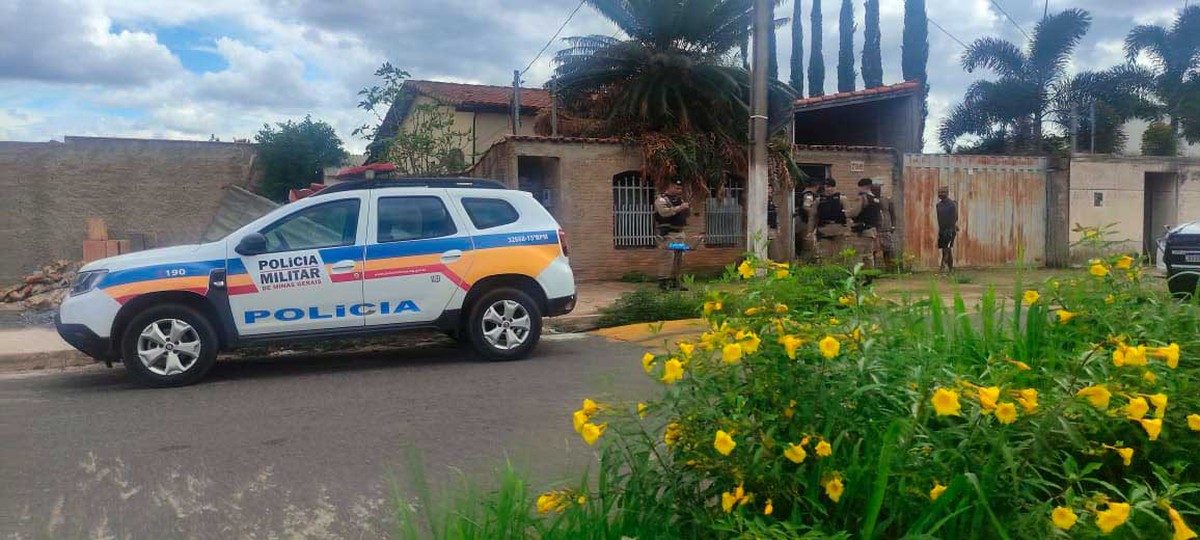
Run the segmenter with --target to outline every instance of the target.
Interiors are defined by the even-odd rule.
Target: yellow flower
[[[1149,405],[1144,398],[1138,397],[1134,398],[1130,398],[1128,404],[1125,408],[1126,417],[1132,420],[1139,420],[1144,418],[1149,409]]]
[[[655,355],[651,353],[647,352],[642,358],[643,367],[646,373],[650,373],[653,369],[655,359]]]
[[[807,453],[803,447],[795,444],[789,443],[787,449],[783,452],[784,457],[793,462],[798,464],[804,462],[807,457]]]
[[[680,351],[685,358],[691,358],[695,349],[695,345],[687,342],[679,342],[677,345]]]
[[[743,348],[741,344],[735,343],[730,343],[732,344],[725,345],[722,351],[722,359],[725,363],[729,363],[731,364],[740,361],[743,355]]]
[[[1142,366],[1146,365],[1146,359],[1147,349],[1143,344],[1135,347],[1119,343],[1113,353],[1113,362],[1117,367],[1128,366]]]
[[[735,505],[740,505],[744,504],[750,500],[749,494],[745,493],[743,486],[739,485],[733,492],[724,492],[722,495],[722,508],[727,513],[731,512]]]
[[[1127,255],[1120,257],[1115,264],[1116,268],[1124,270],[1128,270],[1132,265],[1135,259]]]
[[[816,445],[815,449],[818,457],[827,457],[832,455],[832,449],[830,444],[826,440],[822,440]]]
[[[563,496],[560,492],[549,492],[539,496],[536,501],[536,505],[538,513],[545,513],[553,511],[561,511],[565,506]]]
[[[836,318],[831,317],[829,320],[829,324],[831,325],[835,325],[835,326],[840,324],[840,320]]]
[[[1064,324],[1068,322],[1072,319],[1079,315],[1078,313],[1069,311],[1064,309],[1059,309],[1057,313],[1060,324]]]
[[[851,297],[847,296],[840,296],[837,301],[842,305],[849,306],[855,301]]]
[[[664,435],[664,442],[669,446],[673,445],[677,443],[682,434],[682,428],[677,422],[671,422],[666,427]]]
[[[1106,510],[1096,512],[1096,524],[1104,534],[1110,533],[1116,528],[1123,524],[1127,521],[1130,511],[1130,505],[1126,503],[1108,502]]]
[[[758,349],[761,343],[761,339],[752,331],[747,331],[745,332],[737,332],[736,339],[740,341],[744,354],[754,354]]]
[[[1017,410],[1014,404],[1009,402],[1001,402],[996,405],[995,414],[997,420],[1006,425],[1015,422],[1018,416]]]
[[[1018,369],[1022,371],[1026,371],[1031,369],[1029,365],[1021,361],[1009,359],[1008,362],[1014,364]]]
[[[787,305],[781,303],[775,304],[774,309],[775,313],[780,314],[786,313],[790,310]]]
[[[980,403],[981,407],[985,412],[989,412],[996,408],[998,400],[1000,396],[1000,388],[995,386],[991,387],[976,387],[977,397]]]
[[[1111,393],[1105,385],[1094,385],[1083,388],[1077,392],[1077,396],[1086,398],[1093,407],[1104,409],[1108,407],[1111,396]]]
[[[1149,437],[1149,440],[1154,441],[1158,439],[1162,429],[1162,419],[1140,419],[1138,421],[1146,432]]]
[[[831,359],[837,356],[840,350],[840,343],[836,338],[827,335],[827,336],[821,339],[818,345],[820,351],[825,358]]]
[[[1076,524],[1078,517],[1071,508],[1067,507],[1059,506],[1052,511],[1051,516],[1054,526],[1062,530],[1069,530]]]
[[[640,419],[644,419],[647,414],[647,405],[644,403],[637,403],[637,414]]]
[[[1193,431],[1200,431],[1200,415],[1196,414],[1190,414],[1186,416],[1188,427]]]
[[[961,406],[959,402],[959,395],[957,391],[944,388],[938,388],[932,397],[931,402],[938,416],[960,416]]]
[[[794,416],[794,412],[793,408],[796,404],[796,400],[790,400],[789,404],[784,410],[784,416],[789,419],[790,419]]]
[[[581,433],[583,426],[589,419],[588,415],[582,410],[578,410],[573,413],[573,424],[574,428],[577,433]]]
[[[1108,276],[1110,272],[1109,268],[1105,266],[1101,263],[1093,263],[1089,268],[1089,273],[1093,276],[1099,277],[1103,277]]]
[[[736,446],[736,443],[729,434],[722,430],[717,430],[713,445],[716,450],[724,456],[728,456],[733,451]]]
[[[1143,373],[1142,378],[1146,381],[1151,385],[1156,384],[1157,380],[1157,376],[1151,371],[1147,371]]]
[[[703,304],[703,314],[706,316],[718,311],[721,311],[723,307],[722,303],[717,301],[708,301]]]
[[[1116,299],[1114,295],[1110,294],[1104,298],[1105,303],[1110,304],[1114,303]]]
[[[587,502],[587,498],[586,496],[582,494],[578,496],[577,501],[576,499],[577,504],[582,505],[586,503]]]
[[[761,310],[761,308],[757,307],[753,307],[749,308],[744,311],[744,315],[748,316],[752,316],[758,314]]]
[[[1023,301],[1025,304],[1030,306],[1037,302],[1040,298],[1040,294],[1038,291],[1030,289],[1025,291],[1023,295]]]
[[[1121,458],[1123,462],[1124,466],[1130,466],[1135,452],[1134,449],[1125,447],[1115,447],[1114,450]]]
[[[791,359],[795,359],[797,350],[803,342],[802,340],[791,334],[787,334],[780,337],[778,341],[780,344],[784,346],[787,356]]]
[[[593,445],[603,433],[607,426],[607,423],[598,425],[588,422],[582,425],[581,434],[588,445]]]
[[[668,384],[672,384],[682,378],[684,373],[682,365],[680,361],[672,358],[664,364],[664,374],[660,380],[664,383]]]
[[[771,515],[773,512],[773,504],[771,499],[768,499],[766,502],[763,513],[766,515]]]
[[[1151,404],[1155,407],[1154,417],[1163,419],[1168,402],[1168,397],[1166,394],[1158,393],[1149,396]]]
[[[1027,413],[1032,413],[1037,411],[1038,407],[1038,391],[1035,389],[1025,389],[1017,391],[1018,396],[1016,399],[1017,401]]]
[[[1169,367],[1173,369],[1177,368],[1180,355],[1180,349],[1178,343],[1170,343],[1168,346],[1155,348],[1152,353],[1155,356],[1164,359]]]
[[[844,491],[844,485],[842,482],[840,477],[834,476],[824,484],[825,490],[828,497],[836,503],[838,502]]]
[[[755,270],[749,259],[745,260],[738,266],[737,271],[743,279],[748,279],[755,276]]]
[[[582,409],[586,415],[591,416],[600,410],[600,408],[598,404],[592,400],[585,398],[582,403]]]
[[[783,279],[789,277],[790,273],[789,266],[786,264],[780,264],[775,267],[774,275],[776,279]]]
[[[1173,508],[1167,505],[1169,517],[1174,532],[1172,540],[1189,540],[1197,538],[1197,534],[1185,523],[1181,515]]]
[[[947,488],[948,487],[936,482],[933,487],[929,493],[930,499],[936,501]]]

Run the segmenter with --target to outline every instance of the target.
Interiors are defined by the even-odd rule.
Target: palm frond
[[[978,39],[969,46],[962,56],[961,62],[966,71],[972,72],[980,68],[991,69],[1003,77],[1020,77],[1025,69],[1026,61],[1024,53],[1015,45],[1005,40],[989,37]]]
[[[1150,53],[1151,59],[1161,67],[1165,68],[1167,59],[1171,54],[1168,42],[1168,31],[1159,25],[1139,25],[1132,29],[1126,37],[1124,45],[1124,51],[1128,62],[1134,62],[1142,51]]]
[[[1072,8],[1049,16],[1041,20],[1035,28],[1028,56],[1029,63],[1044,80],[1051,80],[1063,72],[1075,48],[1090,28],[1092,18],[1088,12],[1077,8]]]

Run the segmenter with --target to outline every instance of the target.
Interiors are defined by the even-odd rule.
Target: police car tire
[[[121,356],[127,372],[137,383],[151,387],[175,387],[193,384],[205,376],[215,363],[218,350],[218,337],[209,320],[193,308],[179,304],[165,304],[148,308],[134,317],[127,326],[122,337],[121,346]],[[164,319],[179,319],[194,329],[201,344],[200,354],[193,365],[182,373],[170,375],[162,375],[151,372],[138,358],[137,349],[140,333],[153,322]]]
[[[536,302],[526,293],[518,289],[505,287],[490,291],[481,296],[471,307],[465,332],[472,347],[487,360],[496,361],[518,360],[527,356],[539,341],[542,328],[542,315]],[[506,350],[491,346],[484,335],[483,318],[488,308],[503,300],[515,301],[525,310],[530,320],[530,326],[526,339],[518,347]]]

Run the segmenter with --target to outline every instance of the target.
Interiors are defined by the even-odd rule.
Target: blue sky
[[[0,0],[0,140],[48,140],[70,135],[90,135],[206,139],[212,134],[224,140],[250,138],[265,123],[312,116],[331,122],[351,150],[360,151],[365,143],[352,137],[350,131],[372,118],[355,108],[357,90],[371,83],[373,70],[387,60],[417,78],[507,85],[513,71],[529,63],[578,2],[566,0]],[[1073,69],[1099,69],[1123,60],[1121,41],[1131,26],[1141,23],[1168,24],[1181,0],[927,0],[929,15],[963,42],[994,35],[1023,45],[1025,37],[995,9],[998,3],[1030,32],[1048,3],[1050,11],[1079,6],[1092,12],[1094,24],[1074,59]],[[962,49],[953,39],[930,26],[930,131],[978,74],[965,74],[957,64]],[[880,0],[885,82],[899,82],[902,0]],[[838,0],[823,0],[826,92],[835,91]],[[563,36],[614,32],[614,27],[586,5],[564,29]],[[525,74],[526,85],[541,85],[551,72],[550,57],[560,44],[556,44]],[[778,31],[781,78],[786,80],[790,43],[789,27]],[[777,16],[790,17],[794,0],[787,0],[777,8]],[[862,28],[862,1],[854,0],[858,28]],[[802,0],[806,32],[811,0]],[[863,40],[859,31],[855,53]]]

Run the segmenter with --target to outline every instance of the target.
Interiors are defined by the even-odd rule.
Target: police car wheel
[[[1169,277],[1167,281],[1169,291],[1176,297],[1182,299],[1190,299],[1197,288],[1200,272],[1183,271],[1174,274]]]
[[[542,317],[536,302],[524,292],[511,288],[501,288],[486,293],[473,304],[467,322],[467,332],[474,349],[489,360],[515,360],[527,356],[539,340],[542,327]]]
[[[126,328],[122,340],[122,358],[127,371],[138,383],[153,387],[168,387],[188,385],[200,380],[215,363],[218,346],[217,336],[208,320],[196,310],[183,305],[162,305],[150,308],[135,316]]]

